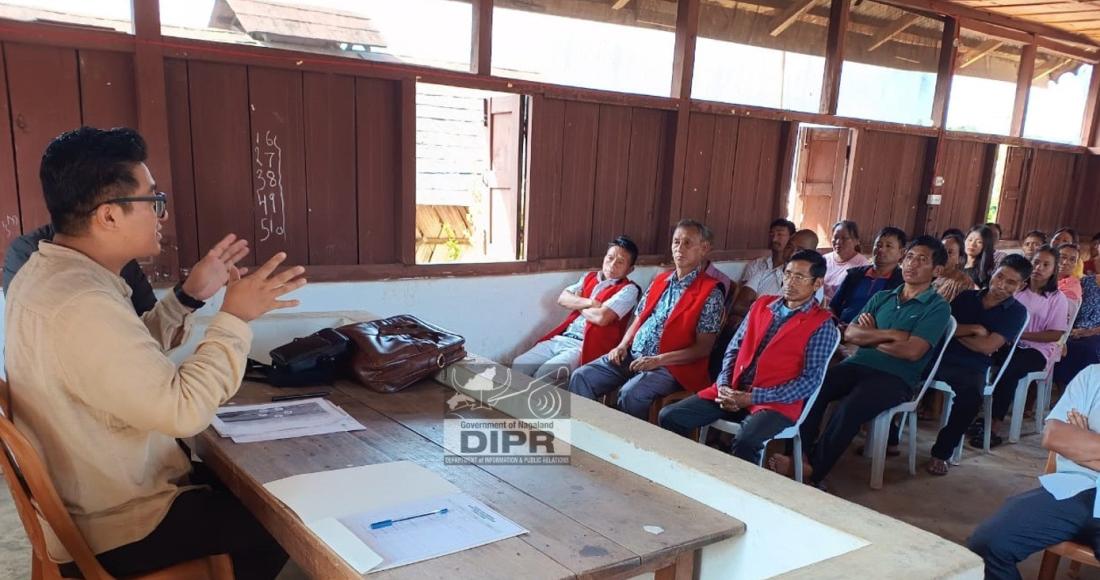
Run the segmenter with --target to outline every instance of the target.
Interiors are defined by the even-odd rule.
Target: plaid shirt
[[[677,279],[675,272],[669,277],[668,284],[648,318],[644,321],[633,339],[631,353],[633,358],[658,355],[661,336],[668,318],[686,289],[694,282],[700,271],[694,270],[681,279]],[[723,310],[723,294],[721,286],[716,286],[708,296],[699,317],[696,329],[696,334],[716,334],[720,329]],[[640,316],[645,307],[651,286],[642,295],[635,310],[635,315]]]
[[[799,376],[786,383],[768,388],[756,388],[752,390],[752,404],[779,403],[791,403],[808,398],[822,381],[835,344],[839,336],[839,331],[834,323],[826,322],[810,338],[806,347],[807,351],[802,372]],[[813,306],[815,300],[810,300],[797,310],[785,309],[783,300],[777,300],[768,307],[773,314],[773,319],[750,364],[742,375],[741,380],[742,385],[750,385],[755,375],[756,363],[763,348],[768,345],[781,327],[797,313],[804,312]],[[723,360],[723,366],[716,384],[729,386],[733,367],[749,323],[747,316],[737,330],[726,351]]]

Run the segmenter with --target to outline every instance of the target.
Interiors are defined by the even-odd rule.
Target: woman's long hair
[[[1035,251],[1035,256],[1045,253],[1052,257],[1054,261],[1054,270],[1044,286],[1041,288],[1030,288],[1035,292],[1044,296],[1051,294],[1058,291],[1058,277],[1060,256],[1057,250],[1048,245],[1043,245]]]
[[[995,253],[994,235],[992,230],[988,227],[983,225],[979,225],[974,227],[968,232],[967,237],[972,233],[977,232],[981,237],[983,246],[981,254],[976,261],[975,268],[977,275],[973,276],[980,287],[984,287],[988,283],[991,278],[996,266],[994,257]],[[965,253],[965,244],[962,251]]]

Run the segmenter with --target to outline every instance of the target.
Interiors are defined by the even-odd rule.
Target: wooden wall
[[[855,148],[854,159],[850,161],[849,169],[851,175],[847,206],[847,218],[856,221],[869,240],[880,228],[890,225],[899,227],[910,233],[914,231],[920,200],[924,194],[925,172],[925,158],[930,140],[926,137],[870,130],[858,132]]]
[[[941,233],[946,229],[954,227],[965,229],[971,225],[983,222],[988,205],[996,148],[994,144],[953,139],[945,139],[939,158],[938,175],[944,177],[944,184],[936,191],[941,196],[941,204],[930,208],[925,231]]]
[[[1028,186],[1021,203],[1021,208],[1017,213],[1018,227],[1017,231],[1022,234],[1035,228],[1049,233],[1068,222],[1073,199],[1072,192],[1076,191],[1078,171],[1083,171],[1083,158],[1078,155],[1063,152],[1035,149],[1031,159]],[[1096,228],[1100,223],[1093,221],[1088,229]]]
[[[1071,212],[1067,220],[1068,224],[1076,228],[1082,237],[1090,239],[1093,234],[1100,233],[1100,157],[1094,156],[1083,157],[1081,169],[1084,173],[1082,182],[1071,204]]]

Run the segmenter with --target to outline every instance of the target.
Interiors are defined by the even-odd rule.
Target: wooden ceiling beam
[[[780,35],[798,20],[798,18],[807,12],[813,7],[817,0],[796,0],[796,1],[774,17],[771,23],[770,35],[775,37]]]
[[[616,0],[612,8],[614,10],[620,10],[627,6],[631,0]]]
[[[959,70],[966,68],[995,51],[1005,44],[1003,40],[991,39],[985,41],[978,46],[965,52],[959,60],[958,65]]]
[[[1041,65],[1037,62],[1033,75],[1032,82],[1036,82],[1046,75],[1051,74],[1051,75],[1068,64],[1072,64],[1073,60],[1062,58],[1053,58],[1046,61]]]
[[[909,14],[899,19],[892,25],[884,28],[873,37],[871,45],[867,49],[868,52],[874,51],[896,37],[919,20],[920,16],[916,14]]]
[[[1022,19],[981,9],[951,3],[945,0],[883,0],[884,3],[904,8],[913,8],[965,19],[977,20],[1034,34],[1040,35],[1051,39],[1078,44],[1093,48],[1100,47],[1097,41],[1087,36],[1042,23]]]

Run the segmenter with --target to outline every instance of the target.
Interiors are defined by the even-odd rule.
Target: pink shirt
[[[1059,290],[1070,300],[1080,304],[1082,300],[1082,294],[1083,292],[1080,278],[1073,276],[1069,276],[1059,280],[1058,283]]]
[[[827,272],[824,279],[824,290],[826,302],[830,301],[844,279],[847,271],[850,268],[869,265],[871,262],[867,257],[857,252],[852,258],[847,261],[841,261],[836,252],[831,252],[824,256],[827,264]]]
[[[1027,308],[1030,318],[1024,332],[1039,332],[1055,330],[1060,332],[1064,332],[1069,329],[1068,310],[1068,300],[1062,292],[1057,291],[1044,296],[1029,289],[1015,293],[1015,298]],[[1061,350],[1058,342],[1037,342],[1021,339],[1018,346],[1034,349],[1041,353],[1047,361],[1047,369],[1060,358]]]

